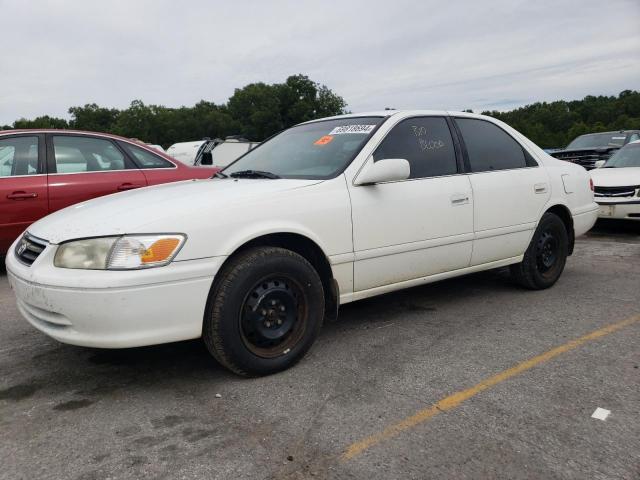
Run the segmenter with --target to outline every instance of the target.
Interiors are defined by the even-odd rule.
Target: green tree
[[[45,115],[46,116],[41,116],[34,119],[30,120],[23,118],[15,121],[12,128],[17,129],[26,129],[30,128],[49,129],[47,128],[56,129],[65,129],[69,128],[68,122],[64,119],[49,116]]]
[[[586,133],[640,128],[640,92],[626,89],[617,96],[588,96],[580,100],[536,103],[506,112],[482,112],[508,123],[543,148],[563,147],[576,137]]]
[[[236,89],[233,95],[229,100],[227,106],[231,117],[241,125],[241,134],[252,140],[261,140],[284,128],[284,123],[281,117],[279,95],[275,86],[262,83],[252,83],[240,89]]]
[[[72,116],[69,125],[73,129],[101,132],[112,132],[120,111],[117,109],[112,109],[101,107],[94,103],[91,104],[87,104],[82,107],[77,106],[69,108],[68,112]]]
[[[255,83],[236,90],[233,96],[229,100],[227,105],[230,116],[239,123],[242,134],[251,140],[262,140],[283,129],[304,121],[345,113],[346,101],[325,86],[312,81],[306,76],[300,74],[288,77],[284,83],[268,85],[263,83]]]

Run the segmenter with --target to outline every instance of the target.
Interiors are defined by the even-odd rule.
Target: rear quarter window
[[[139,167],[143,169],[160,168],[175,168],[175,165],[167,160],[142,148],[123,142],[121,142],[121,146],[134,158]]]

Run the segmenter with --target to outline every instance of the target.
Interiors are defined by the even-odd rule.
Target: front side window
[[[296,126],[284,131],[253,149],[223,170],[228,175],[251,171],[269,172],[281,178],[324,179],[332,178],[342,172],[360,151],[377,127],[385,119],[382,117],[354,117],[321,121]]]
[[[373,154],[374,161],[395,158],[406,159],[410,165],[410,178],[422,178],[456,174],[457,170],[456,156],[452,136],[446,121],[443,117],[418,117],[403,120],[391,130]]]
[[[154,154],[142,148],[122,142],[121,145],[128,151],[130,155],[134,157],[141,168],[145,169],[156,168],[174,168],[175,166],[170,162],[157,155]]]
[[[456,118],[455,120],[461,132],[467,151],[472,172],[478,172],[522,168],[527,167],[527,160],[523,149],[519,143],[497,125],[487,121],[468,118]]]
[[[77,173],[122,170],[127,168],[124,156],[111,141],[97,138],[74,136],[53,136],[53,143],[56,169],[57,173]]]
[[[0,177],[6,177],[32,175],[40,173],[38,166],[38,137],[34,136],[24,137],[17,137],[7,138],[0,140]]]

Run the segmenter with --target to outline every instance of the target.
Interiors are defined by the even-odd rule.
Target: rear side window
[[[110,140],[80,136],[53,136],[53,143],[56,168],[56,173],[73,173],[96,172],[123,170],[127,168],[124,156]]]
[[[445,118],[439,117],[418,117],[404,120],[397,124],[388,134],[373,155],[375,161],[394,158],[406,159],[410,165],[410,178],[424,178],[456,174],[458,170],[452,136]]]
[[[481,120],[465,118],[457,118],[455,120],[461,132],[468,154],[472,172],[478,172],[522,168],[527,167],[527,161],[523,147],[503,130],[491,122]]]
[[[122,142],[121,145],[128,151],[130,155],[134,157],[141,168],[145,169],[156,168],[174,168],[173,164],[159,156],[152,153],[142,148]]]
[[[4,177],[34,175],[39,173],[38,162],[38,137],[28,137],[17,137],[7,138],[0,140],[0,178]]]

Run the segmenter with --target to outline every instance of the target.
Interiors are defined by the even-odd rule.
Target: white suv
[[[371,296],[496,267],[510,266],[516,282],[530,289],[544,289],[554,284],[561,274],[576,237],[592,228],[598,212],[587,172],[581,167],[552,158],[515,130],[494,119],[473,114],[438,111],[387,111],[329,118],[299,125],[280,133],[234,162],[214,179],[167,184],[104,197],[67,208],[34,223],[7,256],[7,269],[22,315],[35,327],[62,342],[104,348],[132,347],[202,337],[213,356],[234,372],[246,375],[270,374],[288,367],[304,356],[315,340],[325,317],[336,317],[339,305]]]

